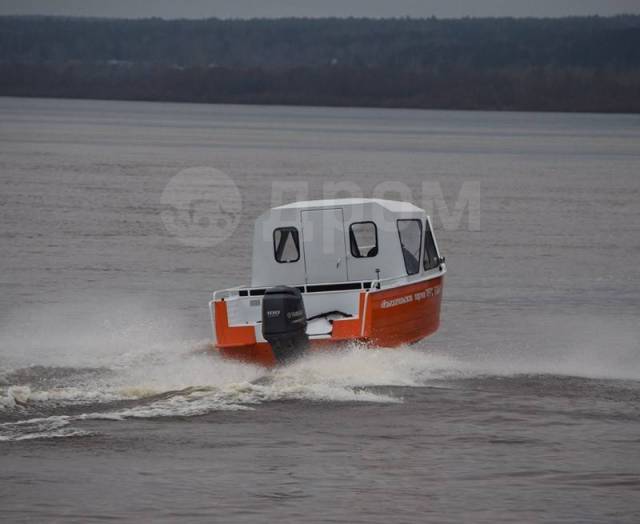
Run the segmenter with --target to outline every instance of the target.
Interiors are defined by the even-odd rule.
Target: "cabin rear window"
[[[405,267],[408,275],[412,275],[418,273],[420,269],[420,259],[422,232],[422,224],[420,220],[414,219],[403,219],[397,221],[397,224]]]
[[[377,228],[374,222],[366,221],[368,222],[360,222],[351,224],[349,229],[350,247],[352,256],[356,258],[362,258],[375,257],[378,253],[378,245]]]
[[[290,263],[298,261],[300,257],[299,236],[298,231],[295,227],[276,228],[273,233],[274,247],[274,254],[275,258],[278,263]]]
[[[433,235],[428,222],[427,221],[425,231],[424,250],[423,265],[425,270],[433,269],[438,267],[440,263],[440,259],[438,254]]]

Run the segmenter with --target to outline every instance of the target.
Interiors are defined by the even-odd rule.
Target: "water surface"
[[[640,328],[640,118],[636,116],[444,112],[402,110],[248,107],[2,98],[0,104],[0,487],[1,514],[8,521],[189,520],[319,522],[636,522],[640,509]],[[272,183],[309,182],[309,197],[323,197],[323,184],[351,181],[368,197],[379,183],[392,180],[405,183],[420,206],[423,182],[439,184],[452,210],[464,182],[478,182],[481,190],[480,223],[470,226],[466,213],[455,229],[445,229],[441,215],[434,215],[439,244],[448,262],[441,331],[417,345],[392,351],[352,347],[315,355],[275,371],[221,360],[206,349],[211,336],[207,304],[212,290],[248,282],[252,220],[271,205]],[[160,216],[162,191],[175,173],[193,166],[212,166],[232,175],[243,195],[243,216],[233,236],[219,246],[189,247],[167,233]]]

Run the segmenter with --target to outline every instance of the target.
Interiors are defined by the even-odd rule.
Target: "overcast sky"
[[[303,1],[281,0],[63,0],[0,0],[0,14],[39,14],[111,17],[150,17],[175,18],[230,17],[335,16],[357,16],[380,17],[403,16],[423,17],[427,16],[448,17],[477,16],[553,16],[633,13],[640,14],[640,0],[311,0]]]

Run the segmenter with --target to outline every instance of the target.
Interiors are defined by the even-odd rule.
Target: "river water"
[[[638,522],[640,507],[640,116],[587,115],[230,106],[0,98],[0,508],[2,521],[185,521],[256,522]],[[417,205],[432,205],[436,233],[447,264],[441,330],[415,346],[393,350],[347,347],[313,355],[276,370],[225,361],[208,350],[212,330],[207,305],[211,291],[249,281],[252,220],[271,205],[279,189],[303,188],[310,198],[321,197],[338,182],[369,196],[385,188],[405,191]],[[162,219],[164,189],[182,170],[204,166],[224,171],[237,185],[243,204],[234,231],[222,242],[196,246],[168,229]]]

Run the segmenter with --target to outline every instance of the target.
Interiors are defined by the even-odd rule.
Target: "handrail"
[[[348,281],[307,284],[292,284],[287,286],[298,288],[304,293],[309,293],[308,288],[322,287],[325,286],[327,287],[343,285],[359,285],[359,289],[368,289],[373,287],[373,283],[378,281],[366,280],[361,281]],[[257,286],[253,287],[243,286],[239,286],[216,291],[213,294],[213,299],[222,298],[226,298],[232,296],[239,295],[240,291],[245,291],[250,295],[252,291],[261,291],[267,289],[272,286]]]
[[[360,290],[364,289],[368,292],[375,289],[380,289],[392,282],[405,280],[416,275],[399,275],[401,276],[390,277],[379,279],[356,281],[347,281],[322,283],[304,284],[291,285],[290,287],[300,288],[303,293],[308,293],[308,287],[316,288],[325,286],[328,287],[348,284],[355,285],[359,285]],[[250,291],[261,291],[267,289],[271,286],[257,286],[253,287],[245,286],[238,286],[213,292],[213,301],[223,298],[227,298],[240,295],[240,291],[246,291],[248,296],[252,296]],[[443,273],[447,270],[443,268],[439,271]],[[418,276],[424,276],[423,273]]]

